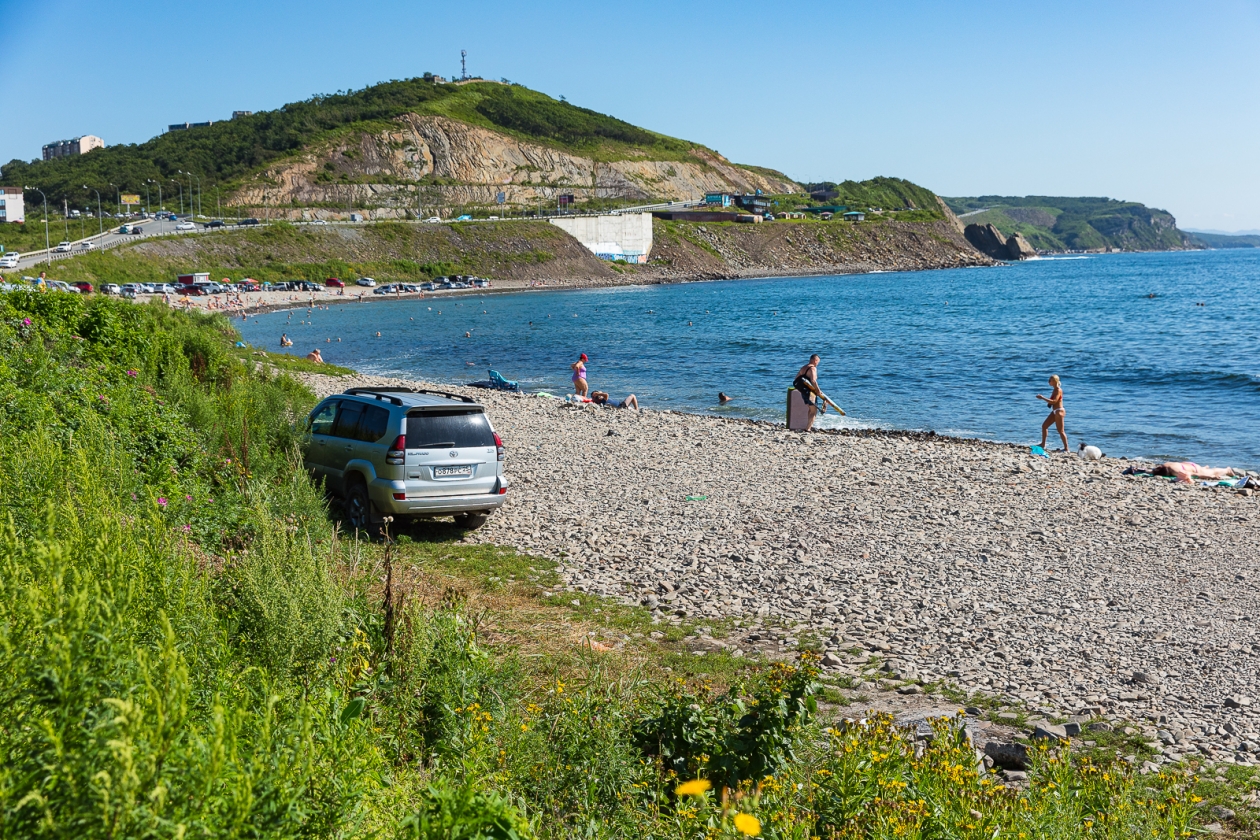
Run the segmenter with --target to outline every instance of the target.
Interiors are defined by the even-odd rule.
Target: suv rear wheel
[[[454,517],[454,521],[457,527],[470,531],[475,530],[483,526],[488,519],[489,514],[482,512],[474,512],[476,513],[459,514]]]

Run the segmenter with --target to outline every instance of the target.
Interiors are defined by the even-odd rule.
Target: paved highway
[[[200,222],[195,231],[176,231],[177,222],[168,220],[142,219],[131,221],[113,219],[113,229],[107,229],[103,236],[95,235],[83,240],[74,241],[72,251],[68,253],[55,253],[47,254],[40,252],[23,255],[19,262],[18,271],[40,270],[38,266],[76,255],[80,255],[86,252],[81,245],[86,242],[91,242],[94,250],[106,249],[124,242],[136,241],[154,236],[176,234],[186,235],[204,230]],[[142,227],[143,234],[119,234],[117,229],[124,224]]]

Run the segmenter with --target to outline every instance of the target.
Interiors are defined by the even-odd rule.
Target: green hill
[[[1215,234],[1195,231],[1190,233],[1193,238],[1203,243],[1207,248],[1214,249],[1255,248],[1260,246],[1260,235],[1237,235]]]
[[[648,131],[616,118],[560,101],[519,85],[482,81],[454,84],[412,79],[380,83],[360,90],[319,96],[246,117],[160,135],[142,144],[108,146],[85,155],[48,161],[14,160],[0,167],[0,185],[34,185],[43,189],[52,205],[66,198],[75,206],[95,197],[83,184],[99,189],[108,202],[108,184],[119,184],[124,192],[142,192],[149,179],[159,182],[170,192],[180,170],[196,173],[202,180],[203,194],[211,183],[226,192],[267,165],[345,132],[378,129],[403,114],[440,115],[605,162],[645,157],[652,160],[688,160],[697,144]]]
[[[946,204],[968,224],[992,224],[1004,234],[1021,233],[1039,251],[1090,251],[1116,249],[1128,251],[1177,250],[1202,247],[1193,237],[1176,228],[1176,219],[1166,211],[1150,208],[1140,203],[1120,201],[1103,197],[981,196],[977,197],[945,197]]]

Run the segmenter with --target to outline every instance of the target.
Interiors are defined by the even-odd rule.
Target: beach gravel
[[[712,646],[781,656],[807,640],[828,651],[827,668],[890,686],[947,684],[1005,699],[1049,716],[1109,716],[1143,722],[1174,740],[1164,754],[1246,762],[1260,759],[1243,747],[1260,740],[1260,709],[1251,699],[1260,680],[1260,561],[1260,503],[1232,490],[1174,485],[1163,480],[1122,476],[1125,460],[1032,457],[1027,447],[892,431],[790,433],[783,426],[714,416],[571,406],[557,399],[466,389],[483,402],[508,446],[509,501],[471,540],[508,545],[557,560],[568,588],[646,606],[661,623],[732,621],[731,632]],[[393,378],[306,377],[321,396],[355,385],[407,384]]]

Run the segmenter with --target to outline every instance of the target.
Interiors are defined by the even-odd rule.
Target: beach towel
[[[495,370],[491,369],[489,371],[490,382],[494,383],[494,387],[500,390],[509,391],[519,391],[519,384],[515,381],[508,380]]]
[[[1032,455],[1037,456],[1044,458],[1049,459],[1049,456],[1044,449],[1044,448],[1038,445],[1031,446],[1030,452]]]

